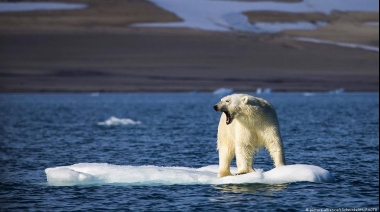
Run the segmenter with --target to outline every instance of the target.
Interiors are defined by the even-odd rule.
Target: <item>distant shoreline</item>
[[[313,0],[293,2],[289,3],[283,2],[253,1],[240,2],[234,1],[226,1],[218,2],[207,0],[200,1],[198,5],[194,5],[191,0],[184,0],[179,3],[174,3],[168,4],[166,0],[149,0],[162,8],[175,14],[185,20],[181,22],[159,23],[147,23],[139,24],[139,26],[162,27],[186,27],[205,30],[216,31],[233,31],[253,33],[279,33],[284,32],[290,39],[301,37],[305,37],[304,42],[314,42],[321,39],[320,43],[341,46],[349,48],[358,48],[371,51],[378,50],[379,46],[379,15],[378,2],[375,0],[369,0],[362,2],[355,0],[336,0],[329,4],[324,4]],[[202,8],[214,8],[206,14]],[[187,13],[188,9],[194,12],[191,14]]]
[[[174,15],[158,8],[149,2],[141,0],[112,0],[106,3],[100,0],[68,0],[64,2],[75,2],[89,4],[87,9],[72,11],[41,11],[0,14],[0,93],[17,92],[173,92],[212,91],[223,87],[241,91],[254,92],[258,88],[270,88],[275,92],[298,92],[327,91],[343,88],[347,91],[379,91],[379,54],[358,49],[351,49],[321,44],[316,44],[286,39],[283,34],[255,34],[236,32],[209,32],[191,29],[147,28],[127,27],[133,23],[143,23],[155,21],[167,22],[181,20]]]

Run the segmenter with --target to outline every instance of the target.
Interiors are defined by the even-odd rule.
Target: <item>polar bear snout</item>
[[[217,103],[217,104],[213,106],[214,110],[218,112],[226,112],[228,109],[225,107],[227,106],[222,103],[224,102],[221,102]]]
[[[218,105],[222,104],[220,102],[213,107],[215,111],[219,112],[223,112],[225,114],[226,118],[226,124],[228,125],[232,122],[233,118],[231,114],[223,104],[221,107]]]

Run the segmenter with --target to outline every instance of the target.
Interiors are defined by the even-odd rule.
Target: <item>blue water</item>
[[[379,97],[378,93],[356,93],[336,95],[320,94],[309,96],[293,93],[274,94],[262,96],[276,107],[283,137],[287,164],[309,164],[319,166],[330,171],[336,179],[336,183],[320,183],[302,182],[276,185],[256,184],[212,185],[126,185],[120,184],[57,186],[48,185],[44,171],[48,167],[64,166],[83,162],[138,166],[145,165],[192,167],[196,168],[217,164],[216,140],[217,126],[220,114],[213,111],[212,106],[219,101],[220,97],[210,94],[197,93],[159,94],[102,94],[98,96],[92,96],[88,94],[0,94],[0,211],[23,211],[27,210],[48,211],[128,210],[133,211],[262,211],[289,210],[304,211],[308,208],[379,208]],[[268,170],[272,169],[272,162],[267,152],[263,149],[255,158],[254,167]],[[113,116],[131,119],[142,124],[110,126],[97,125]]]

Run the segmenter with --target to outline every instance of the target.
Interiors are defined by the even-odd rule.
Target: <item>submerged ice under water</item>
[[[306,95],[299,93],[273,93],[260,95],[271,102],[277,110],[284,142],[285,156],[288,164],[310,164],[305,168],[310,171],[311,180],[290,179],[289,176],[305,178],[306,174],[299,171],[299,165],[283,169],[275,169],[267,151],[263,150],[255,157],[254,167],[257,173],[216,180],[216,167],[209,164],[218,164],[218,155],[216,149],[216,132],[220,114],[212,110],[212,106],[220,100],[220,96],[209,93],[104,94],[93,96],[86,94],[0,94],[0,105],[0,207],[2,211],[23,211],[27,210],[48,211],[56,210],[67,211],[111,210],[154,211],[216,211],[254,209],[267,211],[284,210],[304,210],[308,208],[378,208],[379,191],[378,187],[379,121],[379,93],[338,93],[334,94],[310,93]],[[97,124],[101,121],[107,121],[112,116],[141,122],[141,124],[132,124],[105,126]],[[336,181],[329,184],[325,179],[311,178],[318,176],[329,176],[316,166],[328,170]],[[288,179],[279,184],[269,177]]]

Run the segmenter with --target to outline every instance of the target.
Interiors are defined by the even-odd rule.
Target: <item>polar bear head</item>
[[[221,99],[221,101],[214,106],[214,110],[216,111],[223,112],[226,116],[226,124],[229,125],[236,118],[240,115],[243,108],[245,108],[249,101],[249,100],[254,97],[244,94],[233,94],[225,97]]]

